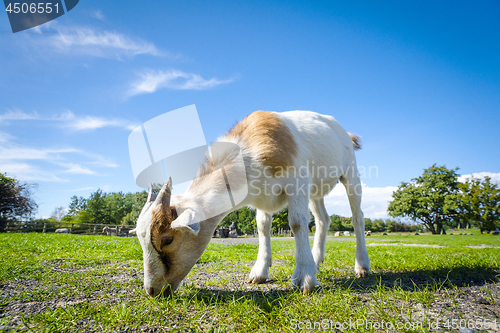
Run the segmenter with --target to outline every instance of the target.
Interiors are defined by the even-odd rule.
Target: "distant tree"
[[[78,197],[75,195],[71,197],[71,201],[69,205],[68,213],[72,215],[76,215],[79,212],[86,209],[87,200],[86,199],[82,197]]]
[[[9,177],[5,174],[0,173],[0,230],[4,230],[7,222],[10,221],[17,221],[31,217],[37,211],[37,204],[32,198],[32,193],[31,191],[34,185],[30,185],[20,182],[14,178]]]
[[[410,183],[403,182],[396,191],[392,195],[393,200],[389,203],[388,210],[390,216],[397,217],[407,217],[411,219],[422,223],[434,234],[440,234],[443,228],[443,223],[452,219],[455,214],[458,207],[457,201],[459,189],[458,176],[456,172],[459,168],[453,169],[448,169],[444,166],[438,166],[434,165],[424,171],[423,175],[413,179]]]
[[[375,219],[373,222],[373,227],[372,231],[381,232],[387,231],[387,226],[385,221],[381,219]]]
[[[240,209],[230,213],[223,219],[219,225],[222,227],[229,227],[234,221],[236,229],[238,234],[252,234],[256,225],[256,211],[247,207],[244,207]]]
[[[369,218],[366,218],[364,219],[365,223],[365,230],[368,231],[376,231],[374,227],[373,221]]]
[[[499,218],[500,220],[500,189],[498,184],[492,182],[490,177],[486,177],[482,180],[474,177],[470,179],[466,179],[465,183],[458,184],[461,190],[459,198],[459,210],[464,218],[465,222],[477,222],[481,232],[495,229],[495,227],[500,227]]]
[[[353,231],[352,219],[349,217],[345,217],[334,214],[330,217],[331,222],[329,230],[332,231]]]
[[[90,198],[87,200],[85,212],[89,215],[91,223],[102,224],[111,224],[111,218],[105,197],[107,196],[99,189],[91,194]]]
[[[55,219],[57,221],[61,221],[62,218],[67,215],[68,211],[68,210],[63,207],[58,207],[56,208],[55,208],[50,217]]]

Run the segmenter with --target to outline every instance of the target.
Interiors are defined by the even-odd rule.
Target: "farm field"
[[[473,235],[376,235],[367,238],[372,271],[368,278],[358,279],[354,273],[355,239],[327,242],[327,256],[317,277],[323,287],[310,295],[304,295],[289,285],[294,266],[294,241],[277,239],[273,241],[273,265],[270,270],[270,282],[260,285],[247,284],[246,280],[257,255],[258,246],[253,244],[229,245],[210,243],[208,248],[173,297],[156,299],[146,296],[142,286],[142,250],[136,238],[28,233],[24,234],[0,234],[0,249],[2,256],[0,267],[0,331],[63,332],[153,332],[176,331],[211,332],[244,331],[269,332],[319,331],[374,332],[426,332],[443,331],[458,332],[460,327],[469,327],[476,331],[500,331],[500,237],[487,234],[480,235],[475,230]]]

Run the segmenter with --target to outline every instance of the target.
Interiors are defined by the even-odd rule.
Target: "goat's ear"
[[[198,220],[195,215],[194,211],[190,209],[187,209],[174,220],[171,224],[171,228],[175,230],[185,230],[190,232],[196,235],[199,233],[200,229],[200,224]]]
[[[148,195],[147,202],[154,202],[156,198],[157,195],[156,194],[153,189],[153,187],[151,183],[149,183],[149,191]]]

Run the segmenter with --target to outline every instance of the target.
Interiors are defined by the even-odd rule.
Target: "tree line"
[[[444,166],[434,165],[424,171],[423,175],[413,179],[409,182],[403,182],[393,194],[387,210],[390,216],[403,218],[420,224],[386,220],[365,218],[365,229],[374,232],[411,232],[420,231],[424,228],[435,234],[443,233],[446,228],[457,228],[478,227],[482,232],[493,230],[500,226],[500,187],[488,177],[481,179],[473,177],[462,183],[458,181],[457,169],[448,169]],[[72,196],[68,208],[57,207],[49,219],[32,220],[38,206],[32,198],[32,185],[23,183],[0,172],[0,230],[4,229],[7,222],[16,222],[26,226],[43,224],[43,222],[62,222],[76,224],[82,223],[124,225],[134,225],[147,199],[147,191],[132,193],[115,192],[106,193],[99,189],[91,194],[88,198]],[[253,234],[257,227],[255,210],[245,207],[227,215],[220,224],[221,227],[229,227],[232,223],[239,234]],[[335,215],[331,216],[330,231],[354,231],[351,218]],[[273,233],[282,230],[290,230],[288,222],[288,209],[286,208],[273,215]],[[316,224],[311,213],[310,230]]]

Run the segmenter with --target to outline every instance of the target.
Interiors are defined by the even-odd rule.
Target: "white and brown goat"
[[[364,217],[360,208],[361,200],[361,184],[358,174],[354,150],[359,149],[358,138],[346,132],[333,117],[306,111],[295,111],[282,113],[258,111],[248,116],[217,141],[237,144],[243,157],[239,160],[223,154],[213,155],[201,167],[197,176],[184,194],[171,196],[171,179],[167,180],[157,196],[150,185],[149,196],[137,222],[137,235],[143,250],[144,266],[144,288],[149,295],[168,294],[175,291],[205,250],[219,222],[231,211],[248,205],[257,209],[256,217],[259,236],[259,249],[256,262],[249,275],[249,283],[264,283],[267,279],[272,260],[270,233],[273,213],[288,205],[288,219],[295,238],[296,250],[296,265],[291,281],[305,293],[312,291],[319,285],[315,275],[324,259],[326,238],[330,222],[323,199],[340,180],[346,188],[352,212],[357,245],[355,257],[355,271],[358,276],[366,276],[369,271],[369,261],[364,235]],[[243,189],[238,187],[248,186],[248,194],[230,210],[207,217],[206,211],[216,211],[228,189],[227,178],[231,178],[238,168],[242,162],[246,171],[245,182],[239,185],[231,184],[231,190],[235,193]],[[308,234],[309,208],[315,217],[316,229],[313,248],[311,252]],[[212,172],[223,167],[225,172],[224,178],[211,176]]]

